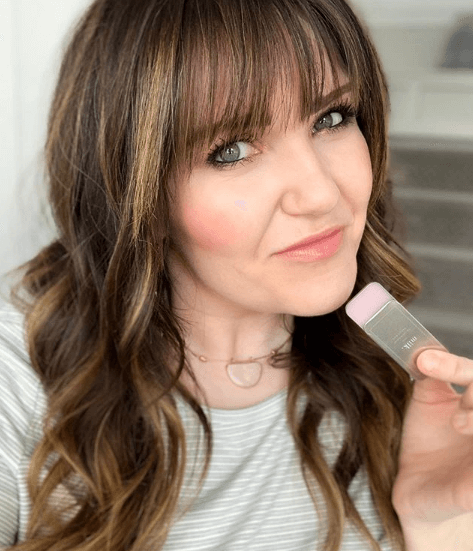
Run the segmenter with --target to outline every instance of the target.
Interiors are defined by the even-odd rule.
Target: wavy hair
[[[32,458],[28,479],[32,510],[25,541],[14,546],[17,551],[139,551],[152,542],[153,549],[162,549],[178,511],[186,468],[186,433],[176,405],[176,392],[194,410],[204,430],[206,454],[199,483],[205,479],[212,451],[212,428],[201,406],[178,381],[183,370],[193,374],[185,356],[182,322],[172,309],[173,284],[166,261],[173,245],[172,213],[177,183],[217,136],[259,136],[274,119],[276,89],[284,90],[288,109],[298,104],[301,122],[320,104],[326,75],[346,74],[358,109],[358,123],[369,147],[373,171],[373,185],[363,237],[358,252],[358,271],[353,295],[372,280],[380,281],[400,302],[412,299],[421,289],[399,235],[400,214],[393,201],[388,171],[387,125],[389,106],[386,79],[368,33],[344,0],[94,0],[76,26],[64,54],[50,112],[45,152],[49,197],[58,231],[57,238],[22,268],[22,277],[13,297],[25,312],[27,343],[31,361],[47,393],[48,405],[43,437]],[[323,551],[338,551],[346,521],[355,524],[375,551],[380,549],[363,522],[348,493],[349,484],[360,467],[366,468],[372,496],[384,529],[396,548],[404,550],[402,531],[391,502],[404,413],[412,392],[409,376],[351,322],[342,307],[324,316],[295,318],[291,352],[277,355],[273,365],[291,367],[286,407],[289,425],[299,453],[302,473],[319,515],[325,510]],[[317,438],[317,427],[328,410],[337,410],[347,421],[347,430],[337,461],[329,468]],[[302,392],[309,398],[300,416],[296,407]],[[69,505],[59,496],[65,487],[75,499]],[[177,372],[169,359],[179,359]],[[322,491],[323,508],[315,494]]]

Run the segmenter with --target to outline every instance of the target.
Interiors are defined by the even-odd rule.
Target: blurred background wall
[[[2,131],[0,142],[0,275],[12,269],[20,263],[25,262],[50,240],[54,233],[44,207],[42,150],[45,139],[48,110],[55,80],[59,67],[62,49],[67,31],[89,2],[88,0],[0,0],[0,127]],[[8,279],[3,278],[0,282],[0,292],[5,294],[8,284]]]
[[[391,168],[396,198],[407,219],[407,247],[414,257],[416,268],[423,284],[422,294],[408,307],[455,353],[473,356],[473,69],[468,68],[470,54],[468,32],[458,32],[472,25],[473,0],[352,0],[353,7],[365,20],[380,53],[389,80],[392,106],[391,127]],[[89,0],[1,0],[0,5],[0,60],[2,71],[0,82],[0,124],[3,132],[0,147],[0,274],[29,258],[55,234],[44,206],[42,154],[49,102],[67,31],[87,4]],[[450,41],[451,59],[464,68],[445,67],[446,52]],[[0,283],[0,292],[7,292],[8,278]]]
[[[407,249],[413,256],[416,270],[423,286],[422,292],[408,307],[453,353],[473,357],[473,0],[467,0],[353,0],[354,8],[365,18],[382,59],[390,86],[391,102],[391,170],[395,197],[406,219],[407,231]]]

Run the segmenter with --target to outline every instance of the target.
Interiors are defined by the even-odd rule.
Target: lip
[[[319,235],[315,242],[312,238],[306,246],[295,248],[293,246],[292,250],[286,250],[278,254],[277,256],[288,261],[295,261],[301,263],[308,263],[319,262],[334,256],[339,250],[343,241],[343,233],[342,228],[331,232],[327,232],[321,236]]]
[[[314,235],[304,239],[296,243],[285,249],[278,252],[277,254],[281,254],[294,251],[304,250],[310,248],[310,246],[323,241],[333,236],[337,233],[341,231],[342,227],[339,226]]]

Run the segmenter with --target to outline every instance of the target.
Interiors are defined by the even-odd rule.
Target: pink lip
[[[279,256],[303,262],[311,262],[331,257],[337,252],[341,244],[343,237],[343,233],[341,229],[338,229],[334,231],[326,232],[321,238],[320,236],[310,239],[308,244],[304,246],[294,246],[277,254]]]
[[[333,228],[322,233],[311,236],[285,249],[278,252],[277,254],[279,254],[298,250],[306,248],[310,245],[324,240],[333,235],[342,229],[338,226],[337,228]]]

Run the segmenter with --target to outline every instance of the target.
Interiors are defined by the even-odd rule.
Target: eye
[[[254,157],[258,152],[257,148],[253,144],[254,138],[243,136],[242,137],[229,139],[215,146],[207,157],[206,163],[214,168],[221,169],[231,168],[252,161]]]
[[[343,115],[339,112],[334,111],[325,115],[314,124],[314,129],[318,131],[337,126],[342,123],[344,119]]]
[[[221,149],[216,152],[214,159],[217,163],[232,163],[243,159],[249,152],[250,146],[244,142],[240,141],[225,145]]]

